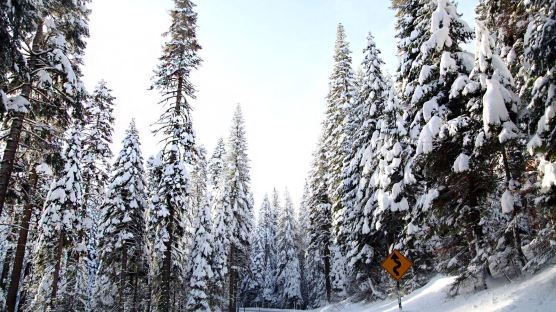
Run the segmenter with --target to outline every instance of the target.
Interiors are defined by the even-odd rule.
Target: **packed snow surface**
[[[505,311],[526,312],[547,312],[556,311],[556,264],[531,276],[527,276],[516,279],[509,283],[505,280],[489,280],[488,289],[474,293],[462,294],[452,298],[447,297],[447,293],[455,277],[437,276],[423,287],[407,295],[402,298],[403,311],[408,312],[444,312],[448,311],[459,312],[475,311],[488,312],[494,311],[499,312]],[[399,311],[396,297],[390,297],[383,301],[368,303],[355,303],[343,302],[313,310],[313,312],[335,312],[339,311],[346,312],[392,312]],[[251,308],[244,311],[259,311],[263,312],[280,311],[297,311],[295,310],[283,310]]]

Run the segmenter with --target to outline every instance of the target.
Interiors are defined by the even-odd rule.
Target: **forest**
[[[399,66],[393,74],[387,73],[371,30],[367,38],[362,64],[354,64],[344,25],[338,24],[326,104],[320,137],[316,143],[301,202],[297,207],[287,191],[271,190],[256,208],[252,190],[245,122],[240,104],[230,119],[229,134],[209,153],[196,138],[192,119],[196,90],[191,74],[201,66],[196,7],[192,0],[174,0],[168,17],[170,22],[152,79],[151,92],[157,92],[163,112],[150,131],[163,139],[156,155],[143,156],[137,124],[131,121],[119,151],[111,151],[117,101],[108,82],[102,80],[92,91],[83,85],[83,61],[89,30],[90,0],[0,0],[0,8],[0,256],[0,308],[5,311],[236,311],[240,306],[285,309],[314,309],[347,299],[355,302],[383,300],[395,291],[396,284],[379,265],[394,248],[414,263],[401,285],[403,294],[420,288],[438,273],[456,276],[448,296],[487,289],[486,279],[500,277],[509,281],[524,274],[532,274],[554,264],[556,240],[556,0],[480,0],[476,10],[474,30],[461,18],[455,0],[393,0]],[[463,46],[474,41],[474,54]]]

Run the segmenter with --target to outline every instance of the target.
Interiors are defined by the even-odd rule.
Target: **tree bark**
[[[125,311],[125,297],[124,299],[127,273],[127,246],[124,241],[124,243],[122,247],[122,258],[121,263],[120,282],[119,291],[120,303],[120,311]]]
[[[230,254],[228,258],[229,285],[228,294],[228,312],[236,312],[236,296],[235,294],[237,285],[236,284],[236,275],[237,273],[235,268],[234,270],[235,253],[235,249],[232,242],[230,249]]]
[[[58,284],[60,276],[61,260],[65,243],[65,234],[63,230],[60,234],[60,236],[56,253],[55,264],[55,269],[53,274],[52,283],[52,293],[49,302],[50,309],[53,310],[57,294],[58,288]]]
[[[29,231],[30,219],[31,219],[34,205],[33,197],[38,181],[38,176],[35,165],[33,165],[29,179],[29,183],[24,187],[26,195],[26,201],[23,212],[23,216],[19,230],[19,235],[17,243],[15,256],[12,271],[6,302],[7,311],[14,312],[16,307],[18,293],[25,254],[27,240]]]
[[[0,216],[1,216],[5,203],[8,188],[14,166],[16,155],[18,149],[25,116],[25,113],[21,112],[15,112],[13,116],[1,164],[0,165]],[[29,63],[30,71],[34,71],[36,66],[36,58],[35,53],[39,50],[43,37],[43,20],[41,19],[38,23],[36,32],[32,44],[32,51]],[[29,100],[32,90],[31,80],[23,86],[21,95]]]
[[[162,311],[171,311],[170,305],[171,277],[172,255],[173,235],[173,231],[174,213],[170,198],[167,198],[167,203],[170,213],[169,217],[169,221],[167,225],[167,229],[169,236],[168,240],[165,244],[166,249],[164,253],[162,272],[161,299]]]
[[[332,285],[331,282],[331,270],[330,257],[330,253],[329,246],[326,246],[324,250],[324,266],[325,282],[326,294],[327,302],[330,302],[331,300]]]

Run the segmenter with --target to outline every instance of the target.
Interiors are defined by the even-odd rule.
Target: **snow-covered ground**
[[[496,311],[537,312],[556,312],[556,264],[532,276],[528,276],[517,279],[510,283],[498,281],[490,281],[486,290],[470,294],[459,295],[454,298],[447,298],[446,294],[454,277],[437,276],[426,285],[402,298],[403,311],[410,312],[416,312],[420,311],[429,312],[451,311],[456,312],[478,311],[485,312]],[[397,299],[393,297],[383,301],[368,303],[340,303],[312,311],[314,312],[357,312],[370,311],[377,312],[398,311]],[[261,309],[260,312],[280,311],[286,310],[267,310]],[[245,311],[259,311],[259,309],[248,309]]]

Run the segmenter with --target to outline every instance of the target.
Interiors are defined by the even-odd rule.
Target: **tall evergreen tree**
[[[376,47],[373,36],[369,34],[367,38],[368,42],[364,51],[364,59],[362,63],[362,79],[356,100],[353,107],[348,113],[347,121],[354,130],[349,140],[352,144],[351,152],[344,163],[344,195],[343,200],[346,210],[344,222],[346,231],[343,246],[349,271],[353,278],[368,282],[368,272],[375,253],[374,249],[376,244],[370,230],[370,224],[371,214],[376,206],[376,191],[378,187],[379,178],[375,172],[378,165],[378,158],[384,139],[381,133],[381,128],[386,126],[379,118],[384,114],[387,86],[380,67],[384,64],[379,55],[380,51]],[[361,286],[356,283],[351,286],[358,290]]]
[[[437,244],[439,228],[430,205],[435,198],[439,196],[439,191],[445,190],[441,177],[452,169],[445,160],[456,156],[449,145],[438,145],[438,135],[442,126],[447,119],[461,115],[464,105],[463,101],[450,101],[449,96],[452,84],[459,75],[468,73],[471,65],[470,55],[462,51],[460,44],[464,43],[472,37],[471,30],[456,11],[456,7],[450,0],[436,0],[418,10],[423,10],[423,20],[429,21],[429,31],[412,63],[417,75],[402,90],[402,100],[408,100],[409,132],[411,143],[415,150],[415,154],[409,162],[406,174],[415,176],[416,183],[413,187],[418,196],[401,243],[411,258],[423,264],[415,270],[414,286],[423,284],[425,275],[433,270],[431,260],[431,246]],[[431,154],[432,149],[439,152]]]
[[[283,308],[296,308],[303,303],[300,290],[301,284],[301,276],[298,256],[298,252],[295,245],[294,237],[296,230],[295,219],[295,215],[292,202],[288,192],[286,191],[284,197],[285,197],[283,211],[279,214],[280,216],[276,243],[279,251],[278,256],[277,274],[276,275],[277,288],[280,289],[280,306]]]
[[[153,87],[161,91],[163,98],[161,103],[166,104],[166,108],[159,120],[156,132],[163,136],[165,143],[162,156],[163,166],[157,194],[151,198],[152,205],[151,221],[151,237],[153,249],[151,272],[152,294],[153,309],[157,311],[169,311],[178,309],[185,299],[180,291],[184,286],[184,235],[186,235],[187,214],[190,207],[188,201],[190,181],[187,166],[192,163],[195,144],[190,112],[191,108],[188,99],[194,98],[194,88],[189,79],[191,72],[198,67],[201,61],[197,54],[200,47],[196,38],[196,26],[197,14],[193,11],[194,5],[190,0],[174,0],[174,7],[170,12],[172,22],[169,31],[164,34],[168,39],[163,48],[163,53],[153,79]]]
[[[310,275],[312,282],[310,286],[311,292],[309,301],[311,306],[320,306],[327,302],[331,301],[332,288],[331,275],[331,236],[332,224],[331,207],[327,191],[326,170],[325,164],[327,160],[325,147],[322,143],[322,136],[313,157],[314,157],[308,181],[309,193],[307,202],[309,213],[309,220],[310,226],[309,230],[310,242],[308,253],[312,271]]]
[[[208,168],[208,185],[211,193],[215,193],[217,189],[220,178],[225,168],[225,163],[224,161],[226,153],[225,145],[224,141],[221,137],[217,142],[213,153],[209,161]]]
[[[228,293],[228,308],[230,312],[235,311],[238,303],[237,299],[239,292],[239,288],[242,283],[242,277],[247,273],[250,258],[249,253],[250,246],[249,241],[253,225],[252,214],[253,205],[250,189],[249,161],[247,155],[247,145],[245,133],[243,116],[239,104],[234,114],[228,145],[226,160],[227,167],[224,173],[221,188],[216,203],[220,211],[227,212],[223,217],[228,217],[226,228],[229,243],[227,255]]]
[[[301,282],[300,290],[303,303],[303,307],[307,307],[309,302],[309,291],[310,293],[309,284],[310,283],[309,276],[310,264],[308,254],[308,248],[310,243],[309,230],[310,225],[309,218],[309,214],[307,205],[307,201],[309,196],[309,187],[307,182],[304,187],[304,191],[297,215],[298,225],[296,229],[295,239],[298,252],[298,256],[300,268]]]
[[[528,109],[530,113],[529,126],[530,139],[527,146],[529,153],[535,157],[538,163],[537,167],[538,177],[533,205],[539,208],[541,228],[537,236],[530,245],[532,256],[526,267],[529,270],[537,270],[556,254],[556,247],[550,241],[556,240],[556,231],[554,230],[556,222],[556,213],[554,209],[556,202],[556,134],[554,130],[556,126],[556,118],[554,118],[556,107],[556,47],[551,43],[556,35],[556,3],[548,1],[531,1],[529,8],[531,20],[528,26],[525,41],[525,57],[527,86],[532,86],[530,94],[526,99],[528,103]]]
[[[212,223],[210,206],[208,200],[206,185],[206,173],[204,179],[205,183],[199,183],[193,193],[197,192],[200,200],[193,226],[194,230],[193,241],[191,248],[189,280],[187,299],[185,309],[188,311],[212,311],[210,299],[211,297],[210,281],[213,275],[210,263],[213,256],[213,248],[212,250],[213,239],[211,232]],[[202,159],[201,162],[206,163]]]
[[[19,2],[14,5],[10,3],[2,3],[3,8],[12,10],[8,15],[15,14],[8,28],[14,27],[10,41],[18,39],[22,41],[11,48],[19,46],[29,47],[30,53],[23,53],[24,60],[17,61],[22,67],[14,66],[15,72],[10,77],[8,84],[2,86],[1,100],[8,111],[9,129],[0,167],[0,215],[3,210],[9,185],[25,124],[34,118],[34,114],[40,115],[49,112],[56,115],[55,120],[65,122],[67,127],[71,111],[78,116],[82,109],[83,88],[80,79],[79,65],[85,44],[84,40],[88,35],[88,0],[81,0],[70,3],[58,0],[45,2]],[[10,51],[18,58],[21,51]],[[22,33],[13,37],[19,29]]]
[[[278,194],[275,188],[272,194],[272,204],[266,194],[264,198],[259,212],[260,220],[260,227],[263,232],[261,238],[263,246],[264,259],[263,261],[264,265],[262,293],[262,301],[265,306],[272,306],[277,304],[277,301],[275,293],[276,279],[277,251],[276,241],[277,229],[277,211],[280,207]]]
[[[82,204],[81,153],[81,143],[80,130],[74,129],[69,134],[67,146],[64,153],[64,169],[60,177],[52,185],[39,221],[39,238],[33,260],[33,275],[30,281],[29,288],[32,299],[27,309],[32,310],[83,310],[87,302],[82,293],[75,293],[77,281],[77,270],[83,269],[86,247],[80,235],[83,228],[82,220],[85,214]]]
[[[85,103],[84,112],[84,116],[83,159],[84,206],[87,212],[87,216],[90,226],[86,229],[84,234],[88,239],[88,244],[89,272],[88,276],[89,282],[88,289],[92,290],[94,286],[95,276],[98,266],[98,256],[96,252],[96,248],[98,236],[97,228],[100,221],[100,207],[103,201],[104,189],[109,178],[110,164],[113,154],[110,148],[112,141],[114,119],[113,114],[113,107],[115,98],[111,95],[112,90],[108,88],[105,81],[101,80],[95,88],[93,92]]]
[[[145,213],[147,206],[145,175],[138,133],[133,119],[122,143],[122,149],[113,166],[113,170],[109,182],[105,201],[101,208],[100,225],[101,233],[98,248],[100,252],[99,259],[100,265],[95,293],[95,309],[100,309],[104,311],[134,311],[142,309],[147,296],[146,261],[144,236],[145,226]]]
[[[265,253],[264,244],[265,230],[261,223],[260,212],[259,215],[259,219],[253,230],[251,239],[250,268],[251,273],[248,279],[248,284],[245,295],[244,305],[259,307],[263,306],[264,302],[263,296],[264,292],[265,278],[264,274],[265,272]]]

